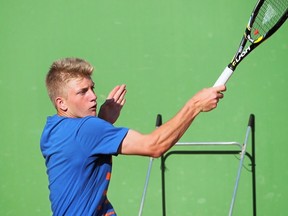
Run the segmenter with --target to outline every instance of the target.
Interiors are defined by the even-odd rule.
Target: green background
[[[235,52],[255,1],[222,1],[152,0],[140,1],[130,0],[92,0],[74,1],[54,0],[48,1],[1,1],[0,14],[0,72],[1,119],[0,136],[0,215],[51,215],[48,197],[48,182],[44,163],[39,146],[39,139],[47,116],[55,113],[46,93],[44,79],[50,65],[54,60],[64,57],[80,57],[86,59],[96,67],[94,77],[99,104],[103,102],[111,89],[118,84],[127,83],[127,102],[117,123],[118,126],[126,126],[147,133],[154,129],[157,113],[162,114],[164,122],[171,118],[192,95],[202,88],[212,86]],[[260,216],[286,215],[288,194],[287,189],[287,108],[287,60],[288,42],[287,37],[288,27],[286,23],[273,37],[258,48],[239,66],[227,85],[227,93],[215,111],[199,115],[181,141],[232,141],[243,142],[249,115],[254,112],[256,119],[257,211]],[[223,216],[228,214],[239,159],[234,156],[178,156],[167,160],[167,215]],[[119,156],[114,159],[113,175],[109,191],[109,197],[120,216],[133,216],[138,214],[149,158],[132,156]],[[161,215],[160,159],[154,159],[143,215]],[[244,169],[242,174],[234,211],[235,215],[251,215],[251,173]],[[249,160],[244,163],[248,168]]]

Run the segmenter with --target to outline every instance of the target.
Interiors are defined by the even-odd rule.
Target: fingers
[[[217,93],[217,98],[220,99],[224,98],[224,94],[222,93]]]
[[[225,96],[223,95],[225,94],[221,93],[226,91],[226,86],[224,85],[220,85],[222,86],[212,87],[212,91],[213,89],[215,93],[215,98],[217,101],[217,102]]]
[[[126,101],[125,96],[127,92],[126,87],[126,86],[124,83],[123,85],[119,85],[114,88],[109,94],[107,98],[107,100],[110,100],[121,105],[124,105]],[[112,99],[114,100],[111,100]]]
[[[222,86],[213,87],[206,89],[201,90],[197,96],[196,94],[196,101],[198,101],[197,104],[199,105],[200,109],[200,110],[205,112],[210,111],[216,108],[220,99],[222,99],[224,96],[223,92],[226,91],[226,86],[222,85]]]
[[[215,89],[216,90],[215,94],[216,104],[218,103],[220,99],[224,98],[224,94],[222,92],[226,91],[226,87],[224,85],[223,87]]]
[[[113,88],[111,92],[109,94],[107,98],[107,99],[111,99],[115,97],[116,96],[117,98],[117,93],[119,96],[119,91],[120,91],[124,88],[125,90],[126,86],[124,85],[117,85],[117,86]]]
[[[221,86],[212,87],[218,92],[225,92],[226,90],[226,86],[224,85],[219,85]]]

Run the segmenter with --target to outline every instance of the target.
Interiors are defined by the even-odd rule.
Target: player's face
[[[73,117],[78,118],[88,116],[96,116],[97,114],[97,97],[95,93],[94,92],[94,83],[91,79],[87,78],[79,78],[77,79],[72,79],[68,82],[66,91],[67,93],[67,97],[65,100],[65,104],[66,102],[67,109],[66,113],[68,117]]]

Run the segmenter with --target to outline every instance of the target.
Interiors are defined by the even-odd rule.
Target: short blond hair
[[[56,108],[55,101],[55,99],[60,96],[66,97],[65,96],[65,89],[66,85],[71,79],[80,78],[91,78],[94,69],[92,65],[86,61],[82,59],[78,58],[63,58],[65,59],[60,59],[52,63],[51,67],[47,74],[46,79],[46,86],[48,94],[50,98],[50,99]]]

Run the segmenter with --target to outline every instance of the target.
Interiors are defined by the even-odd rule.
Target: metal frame
[[[239,147],[239,150],[171,150],[167,152],[161,156],[161,172],[162,194],[162,210],[163,216],[166,216],[166,205],[165,182],[165,162],[167,158],[173,155],[185,154],[189,154],[220,155],[239,155],[242,151],[242,145],[237,142],[180,142],[175,144],[178,146],[235,146]],[[249,118],[248,128],[247,132],[251,133],[251,154],[245,150],[245,155],[249,158],[251,163],[252,183],[252,204],[253,216],[256,216],[256,180],[255,147],[255,119],[252,113]],[[237,176],[237,182],[236,180],[235,190],[238,186],[238,181],[240,176]],[[233,209],[233,200],[235,194],[233,194],[232,202],[231,205]],[[246,133],[246,137],[248,136]]]

